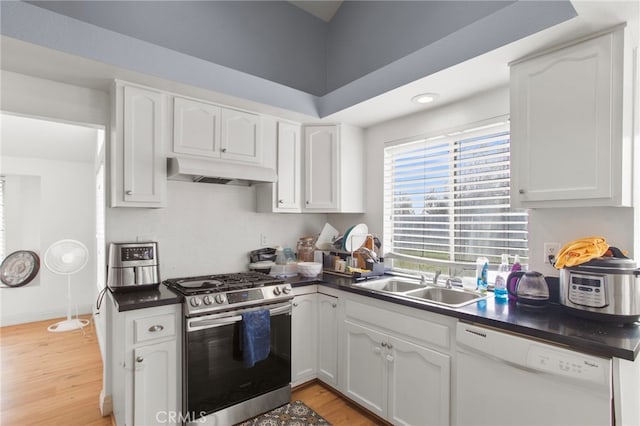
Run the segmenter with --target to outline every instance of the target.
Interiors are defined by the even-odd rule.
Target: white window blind
[[[436,263],[463,264],[474,263],[477,257],[486,256],[492,264],[500,264],[500,254],[519,255],[524,264],[528,260],[527,212],[523,209],[511,209],[510,204],[510,144],[508,123],[487,124],[438,136],[386,147],[384,171],[385,223],[385,248],[396,257]]]

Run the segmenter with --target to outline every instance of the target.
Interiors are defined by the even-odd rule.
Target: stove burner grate
[[[251,288],[260,287],[268,285],[282,284],[284,281],[259,272],[243,272],[245,273],[223,274],[191,277],[165,280],[165,284],[186,295],[223,292]]]

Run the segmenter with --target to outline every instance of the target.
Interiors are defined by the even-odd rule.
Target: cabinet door
[[[258,115],[223,108],[221,112],[222,129],[221,134],[221,152],[220,157],[224,159],[254,163],[262,163],[262,149],[259,138],[259,125],[260,119]]]
[[[166,167],[163,149],[164,143],[164,94],[136,87],[124,86],[123,97],[123,164],[124,202],[158,204],[164,203],[166,187]]]
[[[297,296],[293,299],[292,320],[292,384],[297,385],[303,383],[316,377],[317,361],[317,294],[310,294]]]
[[[169,419],[177,417],[170,415],[178,411],[178,395],[177,370],[178,366],[176,358],[177,349],[175,340],[139,347],[134,350],[134,363],[135,367],[134,376],[134,425],[148,425],[164,423]]]
[[[338,364],[337,360],[338,348],[338,325],[337,320],[338,298],[322,294],[318,294],[318,369],[317,373],[319,379],[335,387],[337,386],[337,374]]]
[[[380,417],[386,417],[387,405],[387,367],[383,352],[383,344],[386,345],[387,336],[345,320],[345,332],[346,336],[345,343],[346,358],[345,373],[345,391],[346,395]]]
[[[176,97],[174,100],[174,105],[173,152],[208,157],[220,157],[220,120],[221,108],[214,105]]]
[[[609,199],[612,195],[611,163],[612,145],[612,35],[608,34],[576,45],[571,46],[513,65],[511,69],[511,102],[512,172],[516,178],[512,187],[513,204],[527,206],[529,202],[554,201],[589,199]]]
[[[389,370],[389,397],[388,418],[394,425],[449,425],[450,379],[450,356],[395,338],[389,337],[388,344],[384,354]]]
[[[305,128],[305,209],[329,211],[338,209],[339,191],[339,151],[338,131],[336,126],[310,126]]]
[[[300,126],[289,123],[279,122],[278,127],[277,152],[277,166],[278,180],[276,184],[276,192],[277,202],[276,209],[286,211],[300,211],[301,184],[301,151]]]

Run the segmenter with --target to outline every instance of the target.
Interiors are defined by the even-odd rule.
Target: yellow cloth
[[[603,237],[587,237],[575,240],[567,244],[561,249],[556,258],[555,268],[560,269],[566,266],[567,267],[575,266],[587,262],[592,259],[603,256],[607,251],[609,246]]]

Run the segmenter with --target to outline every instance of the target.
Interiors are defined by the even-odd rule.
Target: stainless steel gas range
[[[165,280],[164,284],[184,296],[183,401],[183,417],[188,425],[193,424],[232,425],[289,402],[291,393],[291,302],[293,295],[291,285],[263,273],[250,272],[246,273],[201,276]],[[254,311],[268,311],[270,347],[266,358],[249,367],[244,363],[243,316]]]

